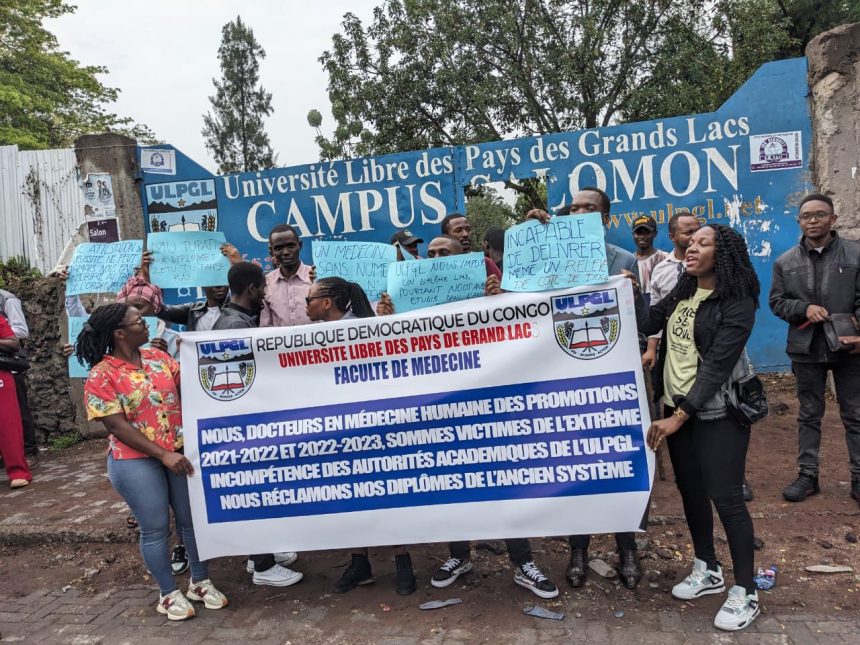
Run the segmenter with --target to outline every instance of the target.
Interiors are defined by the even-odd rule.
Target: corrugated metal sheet
[[[18,151],[17,146],[1,146],[0,151],[0,242],[0,258],[5,259],[15,256],[23,256],[34,266],[45,272],[52,269],[66,242],[84,219],[84,202],[75,155],[73,149],[63,149],[32,151]]]

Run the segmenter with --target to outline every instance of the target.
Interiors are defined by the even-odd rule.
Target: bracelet
[[[673,415],[683,422],[685,422],[688,418],[689,420],[689,415],[685,412],[679,407],[674,411]]]

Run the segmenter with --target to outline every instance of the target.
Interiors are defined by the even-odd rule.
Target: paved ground
[[[212,564],[212,577],[231,599],[230,607],[220,611],[199,610],[196,619],[180,624],[164,621],[154,610],[157,594],[136,550],[136,532],[124,527],[126,509],[105,478],[104,441],[92,441],[46,457],[35,472],[36,480],[29,488],[11,492],[0,480],[0,631],[4,642],[57,643],[194,643],[207,642],[445,644],[476,642],[509,643],[579,642],[606,643],[860,643],[860,512],[848,495],[844,435],[832,409],[828,414],[823,456],[829,466],[822,476],[823,494],[800,505],[784,503],[779,494],[782,482],[793,477],[793,412],[796,404],[787,394],[785,416],[769,419],[754,430],[748,471],[758,493],[750,507],[763,548],[757,555],[758,564],[779,563],[778,588],[761,594],[764,613],[749,630],[740,634],[718,633],[710,623],[722,600],[714,596],[689,604],[671,600],[668,589],[690,569],[691,550],[672,477],[655,485],[649,533],[640,539],[646,578],[634,593],[621,588],[617,581],[592,574],[586,588],[572,591],[562,580],[568,554],[565,542],[557,539],[534,540],[535,558],[559,585],[563,594],[555,601],[541,601],[511,582],[512,571],[501,542],[480,543],[473,548],[474,572],[446,590],[434,590],[427,582],[445,553],[444,545],[425,545],[411,548],[420,587],[415,595],[400,598],[393,591],[393,557],[387,548],[371,550],[377,583],[338,597],[330,591],[349,557],[345,551],[304,553],[295,567],[306,574],[302,583],[287,589],[253,587],[239,557],[221,559]],[[821,563],[851,565],[855,573],[824,576],[804,572],[804,565]],[[613,540],[604,536],[593,540],[591,556],[613,563]],[[565,614],[563,621],[544,620],[522,614],[532,604]],[[418,609],[424,601],[458,597],[463,603],[431,612]],[[723,535],[717,532],[718,547],[724,562],[729,562]]]

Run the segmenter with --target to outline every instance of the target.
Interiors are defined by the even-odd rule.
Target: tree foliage
[[[273,112],[271,104],[272,95],[260,85],[259,61],[265,57],[265,51],[256,40],[252,29],[242,22],[241,17],[237,17],[235,21],[228,22],[222,29],[222,39],[218,52],[222,75],[220,80],[212,79],[217,92],[209,99],[213,109],[204,116],[204,127],[202,131],[207,149],[211,152],[222,174],[260,170],[273,167],[277,161],[262,121]]]
[[[497,192],[490,187],[484,187],[479,192],[468,197],[466,204],[466,215],[472,229],[471,237],[473,249],[480,249],[486,232],[489,228],[496,226],[506,229],[517,222],[512,208],[504,202]]]
[[[331,137],[316,136],[322,159],[371,155],[610,125],[619,121],[649,119],[712,110],[732,94],[762,62],[801,54],[807,42],[819,32],[860,16],[857,0],[491,0],[384,0],[366,26],[355,15],[347,13],[331,47],[319,58],[329,76],[329,96],[336,127]],[[533,192],[534,186],[525,184],[512,187]]]
[[[120,118],[106,111],[104,105],[117,99],[118,90],[104,86],[96,76],[108,71],[102,66],[83,66],[71,58],[68,52],[60,51],[56,37],[41,26],[45,19],[60,17],[75,10],[63,0],[4,0],[0,5],[0,145],[17,145],[23,149],[39,149],[70,146],[77,136],[109,130],[145,132],[155,138],[146,126],[136,125],[128,118]]]

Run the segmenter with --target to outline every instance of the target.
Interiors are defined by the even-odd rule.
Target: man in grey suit
[[[574,194],[572,202],[559,210],[556,216],[600,212],[605,226],[609,225],[610,201],[604,190],[594,187],[585,187]],[[638,561],[637,548],[633,532],[615,533],[617,548],[620,560],[619,577],[628,589],[635,589],[641,579],[642,574]],[[566,577],[573,588],[584,586],[587,574],[588,550],[591,535],[574,535],[569,537],[571,552],[570,562]],[[619,247],[607,242],[606,247],[607,264],[609,275],[630,274],[634,275],[634,286],[639,284],[638,262],[633,254]],[[537,219],[545,224],[550,220],[549,213],[536,208],[527,214],[526,219]]]

